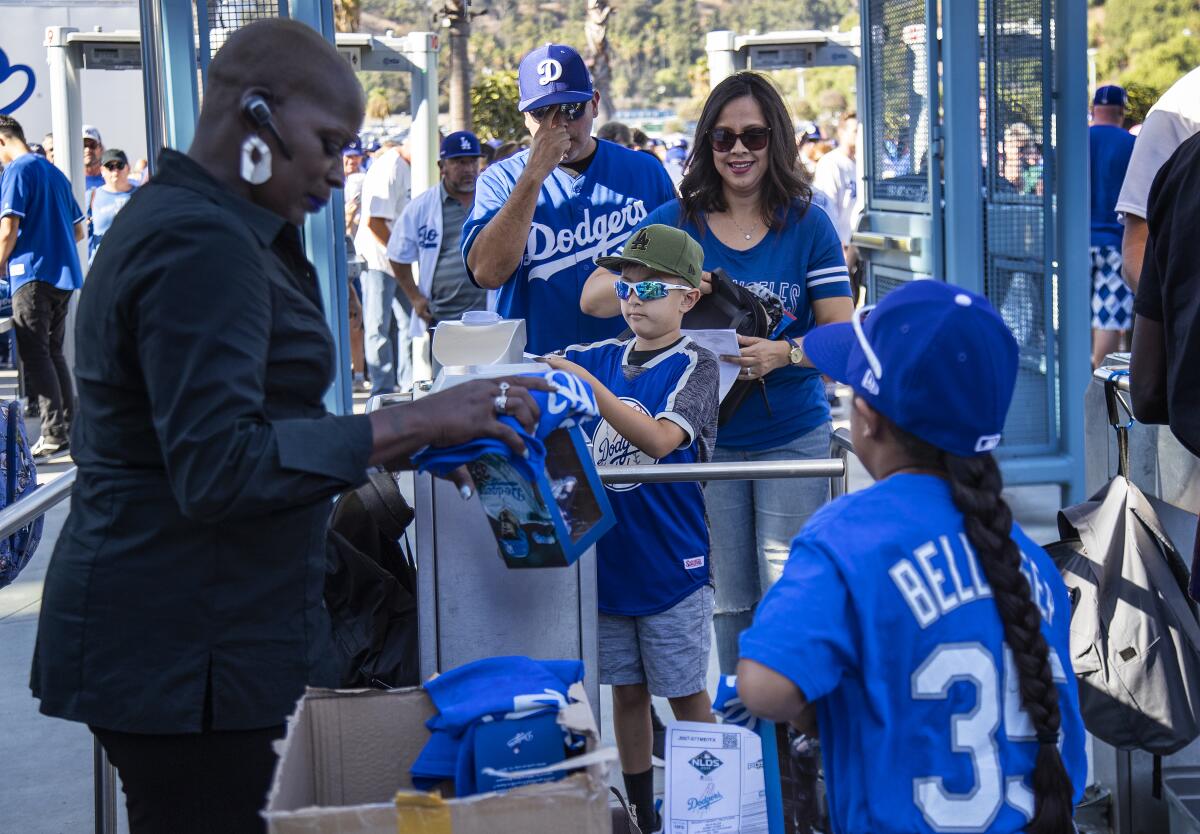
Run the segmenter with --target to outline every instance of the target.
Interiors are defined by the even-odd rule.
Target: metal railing
[[[1130,383],[1129,370],[1128,366],[1102,366],[1095,369],[1093,373],[1094,378],[1103,381],[1113,380],[1119,390],[1126,392],[1130,392]]]
[[[849,491],[849,471],[848,458],[854,451],[848,430],[839,429],[832,435],[830,459],[803,459],[772,461],[696,463],[692,464],[655,464],[624,466],[601,466],[596,469],[602,483],[611,484],[680,482],[684,481],[755,480],[790,478],[831,478],[833,498]]]
[[[0,538],[8,537],[27,525],[70,496],[77,474],[77,467],[72,467],[60,475],[40,486],[27,496],[0,511]]]

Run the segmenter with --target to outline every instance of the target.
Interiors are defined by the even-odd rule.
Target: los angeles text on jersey
[[[574,266],[582,261],[591,261],[598,257],[607,255],[621,247],[634,227],[649,214],[642,199],[630,201],[619,209],[593,217],[590,208],[585,208],[582,220],[573,227],[559,229],[534,221],[531,227],[524,259],[525,265],[533,265],[527,272],[528,280],[547,280],[560,271]]]
[[[985,578],[976,556],[965,534],[959,533],[953,536],[943,535],[914,549],[911,558],[901,558],[887,571],[921,628],[926,628],[942,616],[965,604],[992,597],[992,591]],[[1021,552],[1022,571],[1033,590],[1034,600],[1044,620],[1053,624],[1054,602],[1050,585],[1042,580],[1036,564]]]

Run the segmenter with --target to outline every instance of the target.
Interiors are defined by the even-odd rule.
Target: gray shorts
[[[599,641],[599,683],[609,685],[629,685],[646,683],[651,694],[660,697],[674,698],[692,695],[706,688],[714,603],[713,587],[706,584],[669,609],[654,615],[631,617],[600,613],[598,625]]]

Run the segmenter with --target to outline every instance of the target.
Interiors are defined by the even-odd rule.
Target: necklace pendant
[[[744,236],[745,240],[750,241],[753,237],[749,234],[744,234]]]

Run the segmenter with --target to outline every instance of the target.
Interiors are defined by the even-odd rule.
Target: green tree
[[[1151,90],[1155,99],[1180,77],[1200,64],[1200,5],[1194,0],[1109,0],[1097,4],[1096,19],[1103,21],[1093,30],[1093,44],[1097,47],[1096,63],[1098,83],[1116,82],[1128,87],[1135,85]]]
[[[527,136],[522,115],[518,111],[519,89],[516,70],[489,71],[485,70],[477,74],[471,93],[475,133],[483,139],[498,139],[504,141],[519,141]]]

